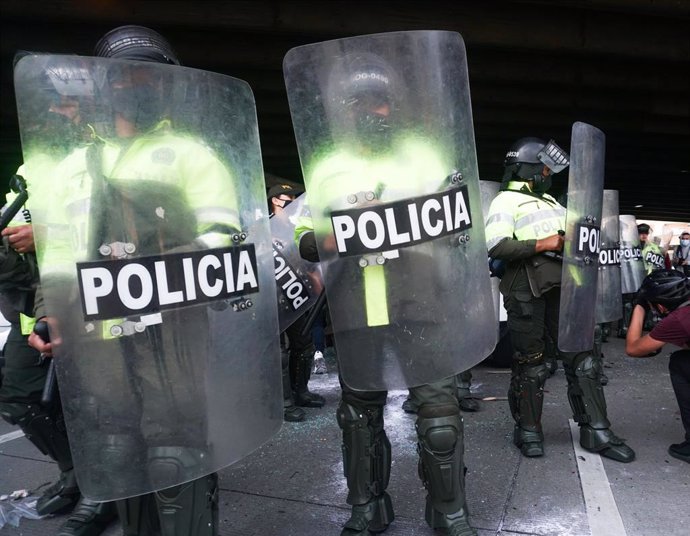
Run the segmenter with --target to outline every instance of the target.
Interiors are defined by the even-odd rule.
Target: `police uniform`
[[[508,325],[515,350],[510,387],[508,395],[511,411],[515,420],[514,441],[526,457],[543,455],[543,435],[541,421],[545,381],[548,375],[545,363],[545,334],[547,330],[557,347],[560,297],[561,263],[552,256],[534,253],[537,241],[554,235],[565,227],[566,210],[550,194],[533,192],[528,181],[518,180],[509,180],[490,206],[486,224],[487,245],[490,257],[503,260],[507,267],[500,286],[508,316]],[[570,353],[560,352],[568,384],[568,398],[576,421],[580,426],[580,443],[585,448],[620,461],[633,461],[634,452],[611,432],[606,413],[606,403],[600,381],[601,363],[588,352]]]
[[[54,233],[45,242],[42,279],[55,282],[80,261],[112,258],[132,254],[137,256],[229,246],[232,233],[239,229],[239,215],[232,177],[210,149],[191,137],[175,134],[164,120],[149,131],[126,140],[95,139],[91,145],[76,150],[59,165],[53,177],[63,196],[53,204],[49,230]],[[118,467],[139,462],[149,470],[141,476],[143,486],[146,479],[154,484],[159,476],[165,481],[171,470],[183,473],[203,457],[206,444],[204,378],[206,371],[195,356],[206,351],[208,326],[205,308],[185,308],[161,313],[161,321],[182,325],[200,335],[194,340],[179,340],[171,330],[161,330],[155,323],[140,331],[132,318],[92,322],[91,334],[81,349],[87,354],[112,344],[109,354],[122,355],[120,364],[121,374],[103,377],[96,357],[81,369],[81,382],[89,391],[78,405],[80,412],[99,412],[89,420],[103,423],[94,443],[82,446],[103,456],[103,465],[112,468],[112,485],[118,486]],[[125,534],[217,534],[217,474],[212,474],[178,486],[117,503]],[[146,415],[133,429],[130,423],[119,423],[116,416],[123,406],[139,417]],[[179,430],[178,419],[200,423],[193,429]],[[147,460],[136,460],[135,452],[147,451]],[[104,240],[100,247],[93,242],[95,236]],[[47,314],[41,302],[39,316]],[[64,324],[77,320],[59,318]],[[154,360],[140,359],[153,354]]]
[[[665,269],[665,258],[661,249],[657,244],[650,240],[647,240],[644,244],[642,250],[642,257],[645,268],[647,274],[651,273],[652,271]]]
[[[343,434],[343,464],[348,487],[347,503],[352,505],[352,516],[345,525],[342,536],[365,535],[384,530],[393,519],[392,502],[386,491],[391,468],[391,447],[384,428],[384,409],[387,391],[364,391],[351,389],[341,379],[342,397],[337,412],[337,420]],[[437,191],[449,169],[423,139],[409,137],[392,141],[389,148],[372,157],[355,149],[332,151],[314,165],[307,181],[310,206],[334,210],[347,207],[347,196],[361,191],[377,191],[377,200],[386,203],[397,183],[419,196]],[[454,528],[452,534],[476,534],[468,525],[464,491],[463,426],[457,399],[455,378],[451,377],[434,383],[410,388],[411,398],[418,408],[416,427],[420,457],[420,476],[427,490],[426,519],[432,528]],[[344,282],[340,288],[363,288],[363,295],[339,294],[329,289],[329,301],[351,312],[353,319],[366,318],[365,327],[342,325],[336,335],[336,343],[348,339],[353,346],[364,336],[373,344],[375,355],[362,357],[374,361],[384,361],[384,344],[404,335],[391,321],[391,315],[405,297],[391,295],[389,278],[399,276],[387,271],[385,265],[368,265],[352,276],[359,279],[354,287]],[[311,261],[318,260],[312,218],[302,218],[298,223],[296,234],[302,256]],[[405,344],[398,338],[395,357],[401,361],[414,357],[406,354]],[[401,249],[399,258],[391,262],[405,262],[406,250]],[[320,236],[329,235],[329,229],[321,229]],[[409,284],[413,285],[414,277],[409,277]],[[413,293],[415,288],[403,286]]]

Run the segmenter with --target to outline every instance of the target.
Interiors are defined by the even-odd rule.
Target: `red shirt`
[[[690,346],[690,306],[684,306],[677,309],[659,322],[652,330],[649,334],[653,339],[666,343],[669,343],[684,348]]]

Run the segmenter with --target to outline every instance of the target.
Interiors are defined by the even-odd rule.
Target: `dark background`
[[[246,80],[255,91],[265,172],[270,183],[280,177],[302,183],[282,75],[282,59],[291,46],[361,34],[414,29],[441,29],[461,32],[467,47],[480,178],[499,179],[506,148],[517,138],[530,135],[555,140],[568,149],[572,122],[581,120],[602,129],[607,137],[605,187],[620,190],[620,211],[645,219],[690,221],[690,0],[464,1],[375,2],[165,1],[66,0],[60,1],[1,0],[0,4],[0,69],[1,74],[0,185],[2,189],[21,160],[12,82],[12,63],[16,50],[89,55],[100,36],[119,24],[139,24],[152,27],[167,37],[186,66],[228,74]]]

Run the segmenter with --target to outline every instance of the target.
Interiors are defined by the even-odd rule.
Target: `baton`
[[[15,199],[7,208],[0,218],[0,231],[5,229],[12,219],[26,202],[29,196],[26,190],[26,186],[24,178],[18,175],[14,175],[10,180],[10,186],[12,190],[18,193],[17,197]]]
[[[41,398],[41,405],[46,406],[50,405],[53,401],[55,390],[57,386],[57,378],[55,364],[54,360],[51,358],[48,369]],[[38,321],[35,325],[33,331],[45,342],[50,342],[50,337],[47,323],[44,321]]]
[[[321,292],[316,301],[315,304],[310,311],[307,317],[307,319],[300,333],[303,337],[309,334],[317,317],[322,311],[325,305],[326,299],[325,287]]]

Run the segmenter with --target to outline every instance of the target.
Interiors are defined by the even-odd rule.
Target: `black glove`
[[[304,234],[301,238],[299,244],[299,250],[301,257],[308,261],[313,262],[319,262],[319,256],[315,237],[315,233],[312,231]]]

